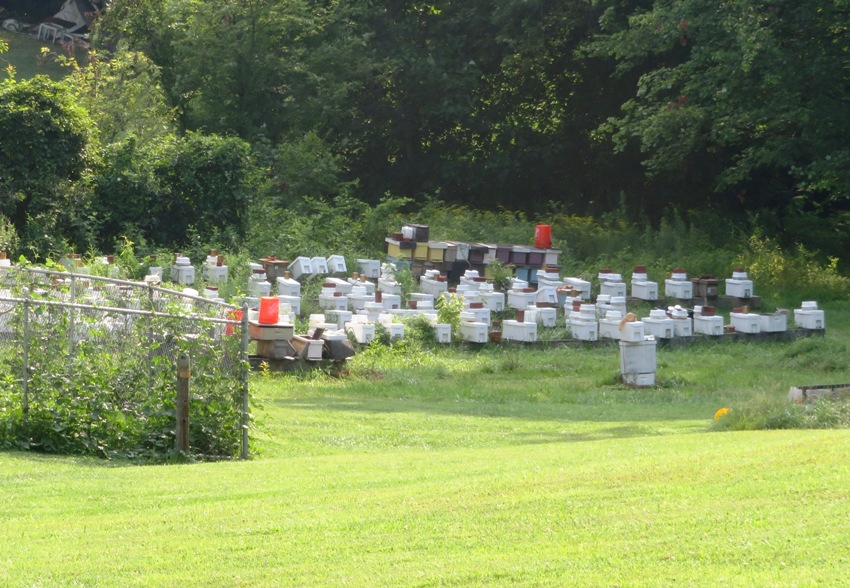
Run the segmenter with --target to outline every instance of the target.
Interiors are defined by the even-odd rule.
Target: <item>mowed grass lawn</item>
[[[7,75],[5,70],[10,65],[14,67],[17,79],[28,79],[38,75],[45,75],[54,80],[59,80],[67,74],[69,70],[56,62],[55,55],[64,55],[65,51],[60,43],[52,43],[21,33],[16,33],[0,28],[0,40],[8,44],[8,50],[0,55],[0,80],[6,79]],[[44,46],[52,53],[45,58],[41,58],[41,50]]]
[[[618,348],[534,350],[508,348],[473,351],[443,350],[432,354],[360,353],[348,379],[255,376],[258,428],[254,433],[255,458],[246,462],[145,466],[7,452],[0,455],[0,586],[571,586],[845,586],[850,570],[850,434],[847,430],[710,431],[717,408],[741,406],[756,399],[782,399],[791,385],[850,382],[846,346],[850,338],[850,303],[827,305],[827,337],[780,343],[704,343],[681,349],[659,349],[658,387],[640,391],[618,385]]]

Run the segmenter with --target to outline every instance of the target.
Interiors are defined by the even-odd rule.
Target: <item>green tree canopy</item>
[[[615,7],[608,8],[609,33],[592,43],[593,50],[616,58],[619,72],[641,72],[633,96],[623,104],[621,114],[610,118],[602,129],[611,134],[618,150],[635,141],[640,145],[645,166],[651,174],[706,179],[719,198],[752,209],[786,206],[799,196],[815,204],[846,202],[850,196],[849,154],[845,136],[850,127],[847,89],[850,85],[850,24],[847,0],[712,2],[708,0],[655,1],[650,8],[629,13],[624,27]],[[695,201],[684,199],[683,204],[693,206]]]
[[[30,233],[34,230],[42,242],[52,242],[51,233],[81,234],[88,206],[87,192],[79,187],[97,163],[99,152],[96,129],[86,111],[76,102],[66,86],[39,76],[28,80],[17,81],[12,78],[0,83],[0,213],[9,217],[21,235],[27,234],[24,229],[29,225]],[[38,254],[45,254],[44,250],[37,246]]]

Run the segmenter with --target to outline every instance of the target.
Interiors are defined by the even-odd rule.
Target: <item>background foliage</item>
[[[583,264],[641,249],[669,258],[702,247],[705,271],[746,250],[750,235],[772,240],[781,252],[805,251],[813,261],[846,272],[849,182],[843,141],[850,119],[843,115],[849,43],[843,0],[712,3],[705,0],[548,2],[528,0],[375,4],[361,0],[343,3],[261,0],[207,3],[184,0],[114,0],[95,25],[94,48],[62,83],[9,79],[2,88],[7,103],[37,96],[29,105],[45,118],[70,121],[62,129],[79,144],[38,143],[36,124],[6,117],[9,136],[26,137],[41,164],[30,168],[6,155],[0,173],[6,194],[4,210],[20,236],[19,251],[43,258],[67,248],[108,250],[125,234],[142,247],[186,248],[198,234],[205,243],[254,256],[319,244],[375,254],[394,211],[428,222],[438,237],[529,242],[525,222],[551,223],[572,257]],[[611,241],[598,228],[626,232],[628,241]]]

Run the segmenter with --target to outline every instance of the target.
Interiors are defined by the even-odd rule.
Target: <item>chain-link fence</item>
[[[219,457],[248,456],[248,410],[247,317],[235,306],[151,284],[25,267],[12,267],[0,271],[0,410],[4,419],[0,427],[0,445],[46,451],[122,455],[166,455],[173,450],[177,354],[187,354],[191,359],[191,444],[193,453]]]

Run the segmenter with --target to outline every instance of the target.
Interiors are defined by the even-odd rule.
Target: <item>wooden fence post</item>
[[[191,374],[191,363],[189,354],[185,353],[179,353],[177,360],[177,382],[176,423],[176,450],[187,454],[189,450],[189,381]]]

